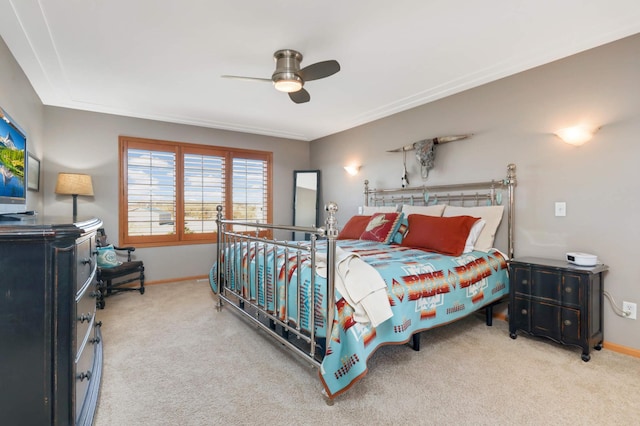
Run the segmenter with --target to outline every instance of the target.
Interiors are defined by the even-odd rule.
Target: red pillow
[[[401,243],[402,246],[424,249],[430,251],[453,256],[460,256],[463,252],[467,238],[472,227],[479,218],[468,216],[440,217],[415,214],[408,215],[408,231]]]
[[[360,240],[367,240],[380,242],[388,245],[400,225],[402,214],[400,213],[394,212],[392,213],[377,213],[372,215],[364,231],[360,236]]]
[[[370,216],[360,216],[356,215],[351,218],[344,226],[339,233],[337,239],[359,239],[361,234],[363,233],[370,219]]]

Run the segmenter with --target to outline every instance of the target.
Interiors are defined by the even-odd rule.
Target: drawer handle
[[[87,313],[85,314],[81,314],[78,318],[79,322],[82,323],[86,321],[86,322],[90,322],[91,318],[92,320],[92,315],[91,313]]]
[[[520,282],[524,285],[528,285],[528,280],[526,279],[524,279]]]
[[[566,293],[572,293],[572,288],[570,287],[566,287],[565,290]]]
[[[565,326],[569,326],[573,323],[569,320],[565,320],[564,323]]]
[[[527,315],[528,313],[527,309],[522,309],[521,312],[523,315]]]
[[[93,344],[97,344],[100,343],[101,340],[100,337],[96,337],[89,340],[89,342]]]
[[[90,380],[92,373],[91,375],[91,371],[89,371],[85,372],[87,373],[83,372],[77,375],[77,377],[81,382],[85,380],[85,379]]]
[[[91,266],[92,264],[92,259],[90,258],[85,258],[80,262],[84,265],[88,265]]]

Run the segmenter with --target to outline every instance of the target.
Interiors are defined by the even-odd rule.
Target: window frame
[[[265,198],[267,205],[266,219],[268,224],[272,222],[273,214],[273,152],[181,142],[141,138],[126,136],[119,136],[119,198],[118,203],[119,225],[119,244],[141,247],[171,246],[197,244],[208,244],[217,242],[217,230],[212,233],[184,233],[184,226],[179,224],[184,224],[184,154],[208,155],[225,157],[225,169],[224,184],[225,188],[223,216],[227,218],[233,217],[233,170],[232,163],[234,158],[239,158],[266,161],[266,194]],[[128,236],[128,149],[138,149],[152,151],[174,152],[175,156],[176,232],[172,234],[148,236]]]

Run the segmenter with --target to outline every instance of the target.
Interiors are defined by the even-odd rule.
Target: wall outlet
[[[637,307],[636,303],[629,302],[623,301],[622,309],[626,318],[635,320],[637,317],[636,318],[637,312]]]

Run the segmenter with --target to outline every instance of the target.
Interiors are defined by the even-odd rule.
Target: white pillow
[[[475,222],[470,231],[464,247],[463,253],[468,253],[474,250],[476,242],[480,234],[486,223],[485,219],[480,219]]]
[[[407,216],[410,214],[418,214],[430,216],[442,216],[445,206],[444,204],[435,205],[427,206],[417,206],[404,204],[401,211]]]
[[[474,246],[475,250],[487,252],[494,246],[494,241],[497,229],[503,217],[504,206],[484,206],[472,207],[446,206],[442,216],[446,217],[467,215],[469,216],[478,217],[485,220],[486,222]]]
[[[361,207],[362,211],[361,215],[365,215],[369,216],[372,215],[376,213],[390,213],[397,212],[398,210],[398,206],[396,205],[391,205],[387,206],[363,206]]]

